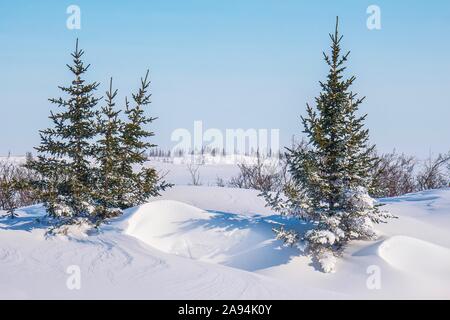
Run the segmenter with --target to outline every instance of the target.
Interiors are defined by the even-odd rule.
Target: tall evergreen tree
[[[156,118],[146,116],[144,108],[151,103],[149,90],[150,84],[148,69],[145,77],[141,79],[141,85],[137,93],[132,94],[134,106],[132,108],[129,102],[126,98],[125,105],[125,114],[127,117],[127,121],[123,127],[122,134],[122,146],[121,171],[124,176],[126,181],[122,185],[124,188],[121,201],[121,207],[125,208],[134,206],[143,203],[151,196],[155,196],[159,195],[159,191],[171,186],[159,178],[157,171],[153,168],[143,166],[147,160],[146,152],[151,148],[156,146],[148,141],[148,138],[153,137],[154,133],[145,129],[144,126],[153,122]]]
[[[71,218],[72,217],[89,216],[92,212],[92,194],[93,176],[90,161],[94,151],[92,139],[97,135],[96,118],[97,114],[95,108],[99,100],[93,95],[98,86],[98,82],[86,83],[83,76],[90,66],[83,63],[82,58],[84,51],[79,48],[77,38],[75,51],[71,54],[73,59],[73,64],[67,66],[75,78],[68,87],[60,86],[61,91],[68,96],[64,98],[49,99],[50,102],[58,106],[59,112],[51,112],[50,117],[53,123],[53,127],[40,131],[41,145],[35,149],[39,152],[38,159],[30,162],[29,167],[35,170],[40,176],[39,185],[42,197],[49,213],[54,216]]]
[[[123,185],[125,181],[121,170],[122,148],[122,139],[121,134],[124,125],[123,121],[119,119],[120,110],[115,110],[115,101],[118,91],[113,89],[111,77],[109,90],[106,92],[105,105],[101,108],[101,112],[98,117],[98,131],[100,135],[96,148],[95,157],[98,166],[96,174],[96,193],[95,197],[96,201],[96,214],[100,221],[106,218],[120,214],[122,205],[120,201],[121,195],[124,191]]]
[[[325,61],[329,67],[327,82],[320,82],[322,91],[316,99],[316,108],[307,105],[307,116],[302,119],[304,130],[308,138],[309,146],[287,150],[287,156],[289,163],[289,171],[292,176],[292,185],[285,187],[284,202],[280,196],[266,195],[270,205],[282,213],[294,215],[304,220],[312,221],[314,228],[301,236],[296,231],[276,230],[278,237],[293,245],[299,240],[304,240],[309,251],[327,273],[334,269],[335,258],[349,241],[356,239],[373,239],[376,235],[372,224],[382,222],[391,215],[386,212],[381,211],[366,191],[371,182],[370,172],[375,160],[372,156],[374,147],[369,144],[369,131],[363,128],[366,115],[358,116],[357,111],[364,98],[358,98],[350,89],[356,77],[344,78],[345,66],[349,53],[342,54],[340,46],[342,38],[339,34],[337,18],[335,32],[331,35],[331,55],[324,54]]]

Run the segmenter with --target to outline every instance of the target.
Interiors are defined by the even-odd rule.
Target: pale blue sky
[[[60,95],[56,85],[67,84],[71,77],[64,64],[70,62],[70,53],[78,36],[86,52],[85,61],[92,64],[88,79],[101,81],[102,85],[99,94],[103,94],[109,77],[113,76],[122,97],[135,87],[147,68],[151,70],[153,98],[152,115],[160,117],[153,127],[157,134],[153,141],[163,146],[171,148],[170,135],[175,128],[192,129],[194,120],[202,120],[205,128],[279,128],[283,144],[288,144],[293,133],[300,136],[302,129],[299,117],[304,113],[306,101],[312,103],[319,92],[318,81],[324,79],[327,71],[321,53],[329,47],[328,33],[333,30],[335,16],[340,15],[344,49],[352,51],[348,71],[358,77],[353,90],[368,97],[361,110],[369,114],[367,124],[373,141],[381,151],[397,150],[424,157],[430,152],[443,152],[450,149],[450,1],[403,0],[347,1],[212,0],[126,1],[92,1],[1,1],[0,7],[0,154],[22,154],[39,143],[38,130],[46,127],[51,106],[46,99]],[[381,7],[383,29],[372,32],[366,28],[366,8],[373,3]],[[66,28],[66,9],[71,3],[81,7],[81,30],[72,31]]]

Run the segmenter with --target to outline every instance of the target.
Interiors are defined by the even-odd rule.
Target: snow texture
[[[16,219],[0,218],[0,299],[37,299],[48,298],[71,299],[345,299],[353,298],[378,299],[450,299],[450,189],[429,191],[390,199],[380,199],[387,209],[400,219],[378,226],[380,237],[378,241],[357,241],[352,243],[337,261],[328,256],[320,257],[322,266],[330,266],[329,274],[319,271],[313,260],[303,254],[300,247],[284,247],[271,229],[283,227],[307,232],[309,226],[294,219],[274,214],[257,195],[258,191],[204,186],[185,186],[176,186],[146,204],[125,211],[124,215],[95,230],[82,224],[71,226],[64,235],[46,236],[48,226],[43,206],[34,206],[20,209]],[[80,269],[80,289],[70,289],[68,283],[73,265]],[[374,277],[378,277],[379,287],[370,286]],[[326,241],[333,242],[332,237],[324,235]],[[205,179],[215,180],[212,176],[205,175]],[[361,198],[361,206],[368,202]],[[234,170],[227,167],[219,170]]]

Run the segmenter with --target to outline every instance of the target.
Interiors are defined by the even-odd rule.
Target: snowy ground
[[[272,227],[281,223],[297,229],[306,227],[296,221],[276,215],[264,206],[256,191],[213,187],[217,176],[227,179],[238,171],[234,165],[209,165],[201,168],[204,186],[189,186],[189,173],[183,164],[155,163],[159,169],[171,171],[166,178],[178,185],[147,204],[128,210],[125,215],[104,226],[97,234],[45,238],[45,223],[40,218],[44,213],[40,206],[29,207],[19,211],[20,217],[13,220],[0,218],[0,298],[27,298],[98,299],[103,298],[150,299],[367,299],[427,298],[450,299],[450,189],[414,194],[382,201],[399,219],[379,227],[382,237],[376,242],[358,242],[350,246],[338,263],[336,274],[325,274],[317,270],[308,257],[302,256],[298,249],[281,247],[281,243],[273,239]],[[81,289],[70,290],[67,285],[71,265],[79,267],[81,278]]]

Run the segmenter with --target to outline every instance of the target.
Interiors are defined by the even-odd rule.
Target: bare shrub
[[[34,178],[34,173],[25,166],[15,162],[9,157],[0,161],[0,209],[6,210],[10,217],[15,217],[15,211],[17,208],[34,204],[38,202],[38,196],[36,191],[31,187],[31,182]]]
[[[379,156],[375,166],[374,166],[372,174],[373,180],[371,190],[371,195],[374,197],[393,197],[417,191],[417,186],[415,174],[415,169],[417,164],[417,160],[414,157],[403,154],[399,154],[394,151],[394,152]]]
[[[16,187],[15,174],[16,169],[12,162],[8,161],[1,161],[0,164],[0,208],[7,211],[13,218],[14,216],[14,210],[17,208],[16,203],[16,195],[15,191]]]
[[[375,198],[394,197],[410,193],[426,190],[450,187],[450,153],[446,154],[441,154],[436,157],[431,157],[424,161],[420,161],[413,156],[398,153],[394,150],[394,152],[378,155],[374,152],[373,157],[378,159],[372,169],[372,184],[370,190],[370,195]],[[239,169],[239,174],[231,179],[226,185],[237,188],[256,189],[265,192],[276,192],[281,191],[286,192],[286,188],[292,185],[292,178],[288,170],[289,157],[282,154],[278,162],[271,162],[259,157],[255,163],[242,163],[238,165]],[[292,146],[291,149],[304,149],[309,147],[303,140]],[[219,183],[223,184],[222,179]]]
[[[255,163],[242,163],[238,164],[239,174],[228,182],[229,187],[248,189],[253,189],[265,192],[276,191],[281,187],[288,175],[286,171],[287,166],[284,163],[284,159],[266,158],[258,155]]]
[[[190,174],[191,178],[191,185],[197,186],[201,185],[200,176],[200,171],[199,173],[200,167],[204,164],[193,162],[191,162],[187,164],[187,168]]]
[[[216,186],[221,187],[226,187],[226,183],[224,179],[219,177],[217,177],[216,180]]]
[[[440,154],[434,158],[431,156],[426,160],[424,161],[423,165],[422,170],[418,173],[417,178],[418,187],[419,191],[432,189],[436,189],[450,186],[450,179],[448,170],[450,165],[450,153],[448,154]]]

